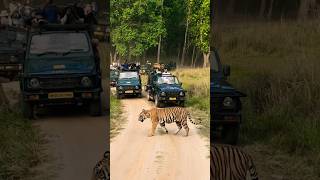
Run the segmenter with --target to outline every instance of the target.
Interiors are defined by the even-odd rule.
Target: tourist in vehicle
[[[8,12],[6,11],[8,10],[2,10],[0,14],[0,18],[1,18],[0,24],[4,26],[11,25],[12,25],[11,17],[10,17]]]
[[[59,21],[59,9],[54,5],[53,0],[47,0],[47,2],[43,9],[42,14],[42,16],[46,19],[48,23],[58,23]]]
[[[96,18],[92,9],[92,5],[91,4],[87,4],[85,7],[84,12],[85,14],[84,23],[92,25],[94,25],[98,23]]]

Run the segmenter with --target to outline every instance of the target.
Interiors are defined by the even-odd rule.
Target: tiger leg
[[[148,134],[149,137],[154,136],[155,132],[158,122],[152,121],[152,127],[151,127],[149,135]]]
[[[160,126],[164,129],[165,129],[165,130],[168,135],[168,131],[165,126],[165,122],[161,123],[160,122]]]
[[[185,130],[186,131],[186,135],[184,136],[188,136],[189,130],[189,128],[187,124],[187,121],[186,120],[181,123],[181,124]]]
[[[178,129],[175,134],[178,134],[181,129],[182,129],[181,122],[177,122],[176,120],[176,124],[178,128]]]

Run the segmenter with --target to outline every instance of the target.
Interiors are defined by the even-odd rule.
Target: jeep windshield
[[[161,85],[162,84],[179,84],[179,82],[177,78],[173,76],[161,76],[163,77],[158,77],[157,82],[157,83]]]
[[[29,53],[32,55],[36,55],[41,56],[51,54],[63,55],[67,55],[71,53],[84,52],[88,52],[89,50],[89,41],[85,33],[67,32],[57,32],[53,33],[46,33],[33,35],[31,39],[30,45],[30,49]]]
[[[50,33],[35,34],[31,36],[31,38],[28,50],[29,51],[24,66],[25,72],[30,73],[50,74],[75,73],[90,73],[95,67],[95,60],[91,48],[90,44],[90,40],[85,32],[48,32]]]
[[[136,72],[121,72],[119,76],[119,79],[138,79],[139,77],[138,78],[138,73]]]

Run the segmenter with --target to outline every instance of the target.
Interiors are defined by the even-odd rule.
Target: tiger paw
[[[148,137],[152,137],[154,135],[152,134],[148,134]]]

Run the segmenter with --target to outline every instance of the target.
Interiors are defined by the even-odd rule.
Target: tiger
[[[210,168],[210,172],[211,180],[246,180],[247,172],[249,172],[252,180],[258,180],[258,175],[255,167],[253,163],[252,159],[249,154],[245,153],[244,151],[237,147],[229,145],[221,145],[211,144],[210,151],[210,157],[211,161]]]
[[[189,118],[189,121],[194,124],[197,125],[196,123],[192,121],[190,114],[185,108],[179,107],[170,107],[168,108],[153,108],[148,110],[142,109],[142,111],[139,115],[139,116],[138,120],[142,122],[146,119],[150,118],[152,122],[152,126],[148,135],[149,136],[154,136],[156,128],[159,122],[160,125],[166,132],[168,135],[168,131],[165,126],[165,123],[171,123],[175,122],[178,128],[178,130],[174,134],[178,134],[182,128],[182,125],[186,132],[186,135],[184,136],[188,136],[189,132],[189,128],[187,124],[187,118]]]
[[[110,180],[110,171],[109,166],[110,156],[110,152],[108,151],[107,150],[104,154],[103,158],[94,166],[91,180]]]

